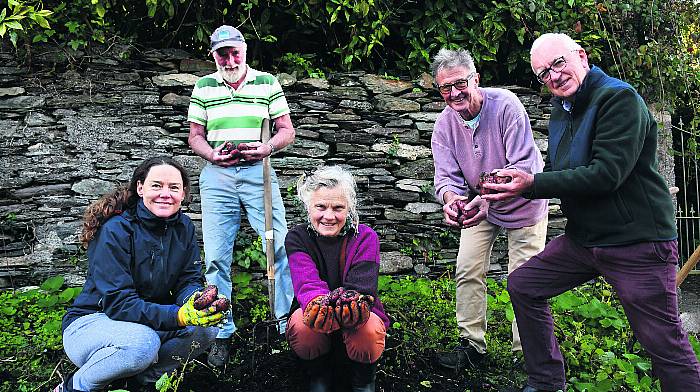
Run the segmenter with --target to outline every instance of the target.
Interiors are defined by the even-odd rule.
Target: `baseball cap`
[[[214,51],[220,48],[224,47],[237,46],[245,43],[245,39],[239,30],[231,26],[226,25],[222,25],[213,32],[211,36],[211,51]]]

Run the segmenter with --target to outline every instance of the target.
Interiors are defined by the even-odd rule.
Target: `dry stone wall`
[[[46,277],[61,274],[74,284],[82,283],[85,271],[85,254],[77,242],[82,215],[87,205],[119,183],[127,183],[135,166],[146,157],[164,154],[172,155],[188,169],[193,183],[193,200],[185,209],[199,227],[201,220],[197,176],[205,161],[194,155],[187,144],[188,126],[186,116],[190,93],[197,78],[212,71],[213,63],[196,59],[181,50],[141,50],[115,44],[105,52],[90,55],[76,52],[66,53],[48,48],[33,54],[30,67],[6,50],[0,54],[0,272],[0,287],[36,284]],[[297,177],[323,164],[342,164],[355,174],[359,188],[361,221],[373,227],[381,237],[382,273],[430,273],[454,262],[459,232],[442,225],[441,207],[432,196],[433,163],[429,145],[433,123],[445,104],[431,86],[432,79],[427,74],[415,81],[390,80],[366,73],[335,73],[324,79],[301,79],[285,74],[278,75],[290,106],[297,135],[295,143],[272,159],[283,189],[290,225],[304,221],[304,214],[292,195]],[[506,86],[517,94],[530,115],[538,147],[545,152],[549,103],[534,91],[525,88]],[[505,272],[506,245],[502,238],[495,245],[490,272],[496,274]],[[556,200],[551,200],[549,237],[561,233],[565,223]]]

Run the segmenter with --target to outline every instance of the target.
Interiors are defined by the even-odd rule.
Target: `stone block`
[[[410,271],[413,267],[413,262],[410,256],[405,255],[399,252],[394,251],[392,252],[380,252],[380,274],[396,274],[402,272]]]

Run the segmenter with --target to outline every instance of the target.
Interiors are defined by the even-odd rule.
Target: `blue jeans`
[[[232,292],[231,267],[235,239],[240,227],[242,210],[245,209],[250,226],[265,240],[263,176],[263,166],[261,161],[248,165],[240,165],[226,168],[210,164],[205,166],[200,175],[200,186],[202,222],[206,270],[205,275],[208,283],[217,285],[220,293],[231,299]],[[271,173],[275,262],[275,317],[280,318],[289,312],[293,296],[293,291],[287,257],[284,245],[287,229],[284,206],[274,169]],[[219,333],[218,338],[229,338],[236,329],[231,313]],[[285,333],[286,321],[280,322],[280,333]],[[263,251],[267,247],[263,239]]]
[[[521,337],[529,386],[547,390],[564,389],[566,381],[563,358],[554,334],[553,321],[547,300],[584,283],[601,275],[615,289],[633,332],[642,346],[650,355],[654,373],[659,378],[663,392],[700,391],[700,367],[678,315],[675,280],[678,257],[676,241],[642,242],[628,245],[585,248],[578,245],[564,234],[549,242],[541,253],[533,257],[508,276],[508,287]]]
[[[143,384],[157,381],[163,373],[174,370],[189,357],[193,359],[207,350],[216,336],[218,328],[189,327],[172,331],[156,331],[142,324],[113,320],[103,313],[93,313],[79,318],[72,322],[63,333],[64,350],[71,361],[80,368],[74,375],[72,388],[81,391],[92,391],[99,390],[114,380],[134,376]]]

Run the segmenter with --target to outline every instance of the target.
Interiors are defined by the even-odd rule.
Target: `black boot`
[[[73,387],[73,379],[74,373],[72,373],[64,379],[64,381],[53,389],[52,392],[82,392],[75,389]]]
[[[456,347],[451,351],[443,352],[438,352],[435,358],[436,364],[443,368],[459,370],[478,367],[482,361],[485,355],[481,353],[465,339],[460,339],[460,345]]]
[[[309,392],[332,392],[332,371],[330,357],[329,355],[323,355],[323,356],[310,360],[304,360],[300,359],[301,364],[309,378]]]
[[[350,361],[352,392],[375,392],[375,385],[377,362],[371,363],[363,363],[352,361]]]

